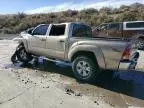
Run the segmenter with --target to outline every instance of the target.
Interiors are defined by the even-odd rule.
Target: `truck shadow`
[[[129,72],[131,71],[125,72],[113,72],[113,75],[111,72],[107,72],[107,71],[103,73],[96,82],[93,83],[93,85],[103,87],[101,88],[107,89],[111,91],[118,92],[116,93],[121,93],[132,97],[144,100],[144,73],[140,72]]]
[[[114,73],[106,71],[95,81],[90,84],[96,86],[97,86],[105,89],[119,93],[120,93],[136,98],[144,100],[144,73],[140,72],[114,72]],[[25,64],[17,65],[15,66],[18,67],[23,67],[27,68],[34,69],[47,72],[60,74],[68,77],[75,78],[73,75],[72,69],[71,68],[71,64],[68,64],[60,62],[54,63],[56,62],[50,62],[46,60],[38,60],[41,62],[35,63],[30,63],[26,65]]]

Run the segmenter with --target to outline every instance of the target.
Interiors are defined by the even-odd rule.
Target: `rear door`
[[[45,50],[46,41],[47,35],[46,36],[48,29],[49,25],[40,25],[36,27],[33,31],[31,35],[28,40],[28,45],[29,51],[37,55],[43,55],[44,57],[44,53],[43,53]]]
[[[64,59],[65,57],[66,44],[67,40],[66,42],[69,32],[68,24],[57,24],[59,25],[54,24],[52,25],[51,25],[48,37],[47,36],[46,44],[47,56],[50,57],[60,59]]]

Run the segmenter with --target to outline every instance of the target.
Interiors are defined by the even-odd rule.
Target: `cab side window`
[[[144,22],[136,22],[132,23],[127,23],[126,26],[128,28],[144,28]]]
[[[34,30],[32,34],[35,35],[46,35],[49,25],[41,25],[39,26]]]
[[[66,25],[64,24],[60,25],[52,25],[49,36],[60,36],[65,35],[65,33]]]
[[[75,37],[92,37],[92,32],[91,27],[90,27],[86,25],[74,24],[73,27],[72,36]]]

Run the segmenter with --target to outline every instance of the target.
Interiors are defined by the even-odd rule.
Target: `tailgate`
[[[126,51],[127,49],[126,47],[123,53],[122,58],[119,65],[119,70],[136,70],[136,67],[139,67],[136,65],[140,64],[141,61],[140,60],[138,64],[138,60],[140,57],[141,56],[139,52],[142,51],[144,51],[144,39],[142,38],[138,38],[140,39],[132,40],[128,47],[132,48],[130,50],[130,52],[128,52]],[[126,52],[126,53],[130,53],[131,54],[125,56],[130,56],[125,59],[124,58],[125,55],[124,54]]]

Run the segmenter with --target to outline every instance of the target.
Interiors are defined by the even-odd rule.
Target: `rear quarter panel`
[[[94,53],[96,57],[98,63],[100,67],[104,69],[108,69],[117,70],[119,66],[119,65],[123,52],[129,41],[120,40],[116,39],[97,38],[71,38],[71,43],[69,47],[68,55],[68,59],[70,59],[74,53],[78,52],[79,51],[90,51]]]
[[[73,55],[80,51],[84,51],[93,52],[96,58],[98,64],[100,68],[106,69],[104,68],[106,68],[105,65],[104,56],[100,48],[96,46],[92,45],[87,45],[80,43],[79,43],[75,46],[71,47],[69,52],[68,53],[68,58],[71,62],[71,57],[72,59]]]

